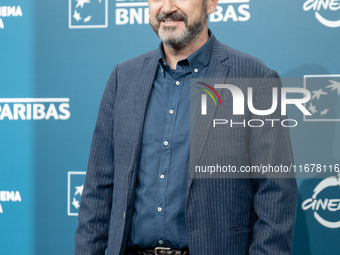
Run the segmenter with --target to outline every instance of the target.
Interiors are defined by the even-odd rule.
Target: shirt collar
[[[189,56],[187,58],[191,70],[193,73],[195,69],[198,69],[199,71],[209,64],[215,38],[213,34],[209,28],[208,32],[209,34],[209,38],[207,42],[201,47],[196,51]],[[165,58],[163,47],[163,43],[160,43],[157,53],[157,58],[162,69],[164,69],[167,65]]]

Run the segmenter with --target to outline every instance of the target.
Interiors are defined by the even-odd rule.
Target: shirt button
[[[164,144],[166,147],[168,145],[168,141],[165,141]]]
[[[160,208],[159,206],[157,210],[159,211],[157,212],[159,212],[163,211],[162,210],[161,206]]]
[[[194,72],[197,73],[198,71],[197,67],[196,69],[195,67]]]
[[[169,113],[172,114],[175,112],[172,110],[170,110]]]
[[[181,84],[180,83],[179,81],[176,81],[176,84],[177,86]]]
[[[166,177],[162,174],[161,176],[160,174],[160,178],[163,179]]]
[[[159,240],[159,244],[163,244],[163,241],[161,240]]]

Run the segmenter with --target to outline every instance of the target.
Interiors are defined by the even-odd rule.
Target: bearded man
[[[291,254],[298,191],[295,178],[192,178],[189,173],[189,157],[194,165],[200,165],[202,155],[212,155],[211,144],[217,146],[217,156],[235,166],[259,165],[268,162],[274,165],[289,165],[293,163],[289,132],[279,125],[254,129],[240,127],[229,131],[219,129],[215,132],[211,123],[214,114],[209,117],[200,116],[195,123],[198,128],[192,136],[193,143],[190,147],[190,78],[278,78],[277,73],[267,67],[259,60],[220,43],[208,28],[208,14],[215,12],[218,0],[149,0],[150,24],[161,41],[158,49],[119,64],[114,69],[107,84],[102,100],[94,133],[79,214],[79,223],[75,238],[75,254],[105,254],[106,249],[108,255],[162,254],[190,255]],[[271,107],[271,87],[254,87],[254,103],[267,110]],[[279,121],[283,117],[275,112],[271,118]],[[223,106],[213,107],[217,113],[223,113]],[[228,97],[221,95],[223,101]]]

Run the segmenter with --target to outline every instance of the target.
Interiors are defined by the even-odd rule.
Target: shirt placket
[[[160,166],[158,174],[158,179],[157,206],[157,211],[155,219],[155,224],[156,234],[158,238],[158,242],[161,246],[167,240],[166,231],[166,224],[165,220],[166,212],[166,205],[168,178],[169,171],[172,151],[172,141],[178,108],[179,100],[183,85],[184,81],[185,72],[181,68],[177,68],[176,73],[168,69],[167,74],[172,76],[171,83],[166,85],[171,86],[171,91],[170,95],[169,102],[166,113],[166,120],[163,137],[163,143],[161,155]]]

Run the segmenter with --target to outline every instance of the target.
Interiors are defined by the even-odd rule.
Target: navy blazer
[[[83,193],[78,217],[79,223],[75,238],[75,254],[104,254],[107,248],[107,255],[124,255],[133,213],[135,190],[144,117],[148,100],[158,65],[156,50],[116,65],[109,79],[101,103],[93,138]],[[193,178],[188,178],[185,214],[188,235],[190,255],[291,254],[293,234],[298,196],[297,184],[295,178]],[[243,165],[257,165],[269,163],[275,165],[287,165],[294,164],[288,129],[278,125],[273,128],[269,125],[259,128],[242,127],[231,129],[219,127],[213,130],[212,123],[213,118],[223,118],[230,115],[229,108],[213,105],[212,100],[208,100],[208,112],[206,116],[198,114],[190,154],[190,165],[195,166],[221,158],[226,162],[239,167]],[[238,78],[278,78],[277,74],[266,66],[259,60],[247,54],[235,50],[215,40],[206,77],[227,79]],[[268,110],[271,105],[271,86],[261,84],[254,88],[254,104]],[[224,103],[232,102],[229,92],[218,90]],[[246,110],[245,119],[262,118]],[[270,118],[283,119],[277,110]],[[212,148],[219,148],[218,152],[211,153]],[[246,86],[241,88],[246,96]]]

